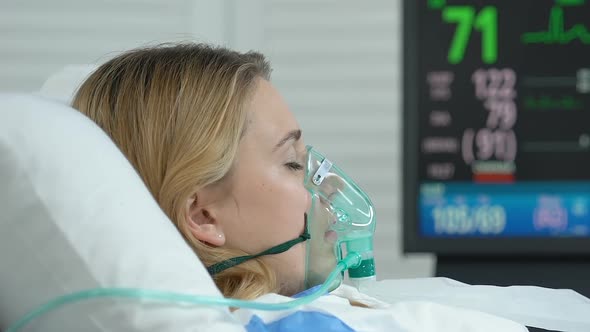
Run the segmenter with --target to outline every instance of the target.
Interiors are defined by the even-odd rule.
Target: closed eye
[[[299,171],[303,169],[303,165],[297,162],[289,162],[284,165],[286,166],[290,169],[295,171]]]

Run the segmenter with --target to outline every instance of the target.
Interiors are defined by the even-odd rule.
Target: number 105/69
[[[489,235],[500,234],[505,230],[506,224],[506,213],[504,207],[497,205],[490,205],[474,207],[470,207],[463,205],[451,206],[435,207],[432,211],[432,215],[434,223],[434,232],[437,234],[460,235],[476,234]]]

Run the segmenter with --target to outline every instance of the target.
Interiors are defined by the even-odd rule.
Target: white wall
[[[274,66],[273,81],[283,93],[304,129],[306,142],[317,147],[350,174],[371,196],[376,206],[378,225],[376,236],[376,253],[379,278],[430,276],[433,272],[433,258],[428,255],[402,256],[401,251],[401,35],[401,0],[247,0],[130,0],[108,1],[74,0],[22,0],[0,2],[0,91],[30,91],[38,89],[49,74],[68,64],[101,62],[122,51],[133,47],[167,41],[192,40],[214,42],[241,50],[258,49],[268,56]]]
[[[224,25],[223,20],[217,20],[224,8],[213,1],[173,0],[119,0],[115,1],[103,0],[21,0],[17,1],[0,1],[0,91],[28,91],[39,88],[48,75],[60,69],[65,64],[80,64],[102,62],[129,48],[169,41],[197,39],[219,39],[223,32]]]

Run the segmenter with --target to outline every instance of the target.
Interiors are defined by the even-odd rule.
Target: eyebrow
[[[289,132],[286,136],[283,137],[275,147],[274,150],[276,150],[282,146],[287,142],[290,140],[292,140],[296,141],[300,139],[302,133],[300,129],[296,129],[298,130],[293,130]]]

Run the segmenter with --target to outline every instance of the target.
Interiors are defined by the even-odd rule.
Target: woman
[[[73,107],[88,116],[107,132],[136,169],[156,200],[206,266],[244,255],[251,255],[298,237],[305,229],[305,214],[312,201],[303,184],[303,159],[306,152],[298,124],[282,98],[270,82],[270,65],[259,53],[239,53],[226,49],[194,44],[181,44],[134,50],[114,58],[100,67],[82,85],[74,98]],[[252,299],[269,292],[291,295],[302,290],[305,276],[305,245],[300,243],[283,253],[255,258],[212,276],[225,297]]]

